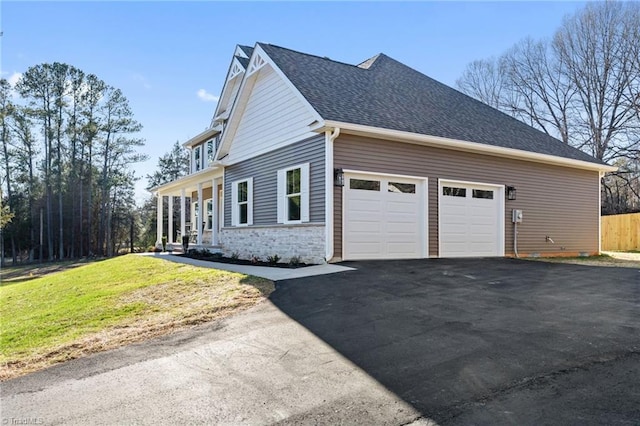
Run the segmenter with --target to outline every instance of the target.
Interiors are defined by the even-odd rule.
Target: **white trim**
[[[249,95],[255,83],[258,69],[251,72],[245,72],[239,89],[230,111],[226,129],[223,133],[219,148],[217,154],[218,159],[227,155],[230,151],[230,146],[237,130],[238,122],[243,113],[249,98]],[[260,68],[268,64],[282,80],[285,84],[305,106],[313,117],[313,122],[324,123],[323,119],[320,115],[300,92],[296,87],[277,66],[277,65],[256,42],[252,56],[250,60],[250,64],[253,62],[254,56],[260,56],[264,61]],[[254,153],[255,157],[261,153]],[[249,93],[245,94],[248,89]]]
[[[506,222],[505,224],[505,185],[450,179],[439,178],[438,181],[438,257],[442,258],[441,239],[441,220],[442,216],[441,212],[442,204],[441,200],[443,184],[465,185],[494,188],[498,189],[498,227],[500,234],[498,237],[498,256],[505,257]]]
[[[323,126],[317,126],[316,132],[331,127],[341,127],[343,133],[366,136],[381,139],[393,140],[454,150],[479,153],[481,154],[497,156],[564,166],[582,169],[604,171],[615,171],[619,168],[613,166],[572,159],[546,154],[537,153],[485,144],[414,133],[349,123],[333,121],[325,121]]]
[[[191,173],[196,173],[204,169],[203,164],[203,146],[202,144],[195,146],[191,149]]]
[[[214,127],[210,127],[193,137],[189,139],[181,145],[185,148],[188,148],[200,143],[214,136],[218,133],[220,133],[219,129]]]
[[[248,183],[247,192],[248,192],[247,199],[248,204],[247,215],[247,226],[249,226],[253,225],[253,177],[250,177],[246,179]]]
[[[247,73],[247,77],[255,73],[268,63],[264,57],[265,53],[260,48],[260,52],[256,52],[255,48],[250,61]]]
[[[310,202],[310,162],[296,165],[277,170],[277,195],[278,199],[277,204],[277,222],[283,224],[297,224],[309,222],[310,218],[309,206]],[[300,168],[300,220],[288,220],[287,200],[288,196],[286,192],[286,172]]]
[[[418,180],[427,179],[426,177],[422,176],[407,175],[397,174],[382,173],[367,171],[362,171],[350,169],[343,169],[344,173],[363,175],[371,175],[387,177],[393,177],[409,179]],[[345,183],[346,186],[346,180]]]
[[[195,186],[199,182],[207,182],[214,178],[222,176],[222,169],[219,163],[210,164],[208,168],[199,171],[199,172],[187,175],[168,183],[149,189],[150,192],[154,193],[161,192],[165,195],[169,195],[169,192],[176,190],[188,189],[188,187],[193,187],[195,192]],[[203,178],[206,176],[212,174],[211,178]],[[179,195],[179,193],[177,192],[172,195]]]
[[[292,91],[299,100],[305,105],[312,116],[314,121],[321,123],[325,121],[317,111],[301,93],[298,89],[287,77],[284,73],[275,63],[264,51],[259,45],[256,45],[256,50],[263,52],[265,57],[272,68],[281,78],[284,82]],[[339,127],[338,125],[333,127]]]
[[[244,72],[245,70],[241,63],[239,62],[237,58],[234,57],[230,68],[229,74],[226,80],[226,82],[233,80],[236,77]]]
[[[342,193],[342,255],[341,260],[348,260],[348,256],[346,256],[345,232],[346,216],[346,188],[349,184],[348,177],[368,177],[379,176],[385,178],[393,178],[413,180],[421,182],[423,202],[421,204],[421,210],[419,213],[422,218],[421,223],[423,228],[422,235],[421,258],[429,258],[429,203],[428,205],[429,192],[428,177],[420,176],[383,173],[379,173],[371,171],[363,171],[348,169],[342,169],[345,176],[345,181]]]
[[[168,244],[172,244],[174,243],[173,238],[174,229],[173,210],[174,198],[171,194],[168,197],[168,230],[167,239]]]
[[[203,165],[203,169],[207,169],[211,163],[211,165],[215,164],[215,157],[216,151],[215,142],[215,138],[211,138],[202,143],[203,149],[203,158],[204,156]],[[212,150],[211,154],[212,154],[210,159],[209,155],[209,144],[211,143]]]
[[[277,223],[282,225],[285,221],[284,216],[285,206],[284,204],[285,200],[284,191],[286,183],[285,176],[285,169],[277,170],[277,195]]]
[[[333,143],[340,133],[340,128],[336,128],[332,131],[325,131],[325,222],[326,226],[325,231],[325,261],[328,262],[332,260],[334,253],[334,192],[334,147]]]
[[[195,223],[197,231],[197,239],[196,243],[199,245],[202,245],[203,239],[202,240],[203,234],[203,221],[204,217],[203,210],[203,185],[200,181],[197,186],[198,206],[198,217]]]
[[[232,214],[231,223],[233,227],[245,227],[253,224],[253,177],[246,178],[231,182],[232,192],[231,196],[232,200]],[[238,196],[238,184],[247,182],[247,223],[239,223],[239,212],[240,214]]]
[[[213,178],[212,196],[214,201],[214,213],[213,222],[214,228],[212,233],[213,237],[213,245],[219,245],[219,236],[220,230],[224,225],[224,185],[222,182],[222,178]],[[222,183],[220,191],[218,190],[218,186]]]
[[[601,213],[602,199],[601,200],[602,194],[602,179],[605,173],[601,172],[598,175],[598,206],[597,204],[598,212],[598,254],[601,254],[602,250],[602,233],[601,229],[602,219]]]
[[[206,231],[211,231],[214,229],[213,226],[213,219],[214,215],[213,208],[213,198],[209,198],[204,200],[204,224],[205,222],[204,229]],[[209,214],[209,203],[211,203],[211,216]],[[209,217],[211,217],[211,222],[211,226],[209,226]],[[213,192],[213,186],[212,188],[212,194]]]
[[[157,223],[156,232],[157,234],[156,247],[161,246],[163,227],[163,197],[161,194],[157,194],[157,206],[156,204],[157,212],[157,217],[156,215]]]
[[[186,192],[184,188],[182,188],[180,196],[181,203],[180,208],[180,237],[181,237],[179,242],[182,243],[182,238],[186,233]]]
[[[234,227],[238,225],[237,221],[238,213],[237,197],[238,185],[239,181],[235,181],[231,183],[231,226]]]
[[[230,65],[222,88],[221,93],[216,105],[211,122],[212,126],[221,119],[223,120],[228,118],[228,113],[237,99],[237,95],[234,99],[230,99],[229,91],[234,91],[236,77],[245,73],[245,69],[239,61],[235,57],[236,55],[234,51],[234,56]],[[232,77],[230,76],[235,65],[240,67],[242,71],[236,74]],[[247,57],[244,53],[240,56]],[[240,49],[236,46],[236,52]]]
[[[239,56],[244,58],[248,58],[247,54],[244,52],[240,46],[241,45],[236,45],[236,48],[234,52],[234,56]]]

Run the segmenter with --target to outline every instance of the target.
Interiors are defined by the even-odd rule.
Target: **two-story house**
[[[180,224],[169,223],[169,236],[178,225],[183,236],[190,230],[196,235],[196,245],[246,258],[276,255],[285,260],[295,256],[312,263],[341,260],[484,256],[597,254],[599,250],[600,183],[603,173],[615,169],[564,143],[381,54],[356,65],[347,64],[259,42],[253,47],[237,46],[210,127],[184,144],[191,154],[191,174],[152,190],[158,194],[158,242],[162,235],[162,203],[167,199],[171,217],[174,197],[180,197]]]

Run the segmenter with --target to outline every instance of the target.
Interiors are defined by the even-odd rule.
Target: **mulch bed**
[[[280,268],[295,269],[303,267],[311,266],[313,265],[302,263],[284,263],[280,262],[276,263],[267,261],[257,258],[251,260],[231,258],[232,257],[226,257],[219,253],[204,252],[197,250],[190,250],[185,254],[177,254],[177,256],[181,256],[199,260],[215,262],[233,264],[255,266],[277,267]]]

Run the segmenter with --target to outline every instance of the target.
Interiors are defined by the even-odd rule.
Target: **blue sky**
[[[236,44],[253,45],[257,40],[354,64],[382,52],[452,87],[467,64],[475,59],[499,55],[517,41],[528,36],[538,38],[551,37],[565,15],[573,13],[585,4],[580,2],[247,2],[13,2],[4,0],[0,4],[2,39],[0,68],[3,78],[14,78],[30,66],[46,62],[64,62],[96,75],[124,92],[138,121],[144,126],[141,136],[147,140],[145,150],[151,159],[135,168],[139,177],[149,174],[156,168],[158,157],[167,152],[176,140],[183,142],[204,130],[209,123]],[[138,198],[145,196],[145,179],[137,184]]]

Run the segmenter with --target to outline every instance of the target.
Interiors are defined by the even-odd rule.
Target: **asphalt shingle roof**
[[[325,120],[332,120],[460,140],[551,155],[601,164],[597,159],[460,92],[429,77],[383,54],[378,55],[364,62],[360,67],[268,44],[258,43],[262,48]]]

